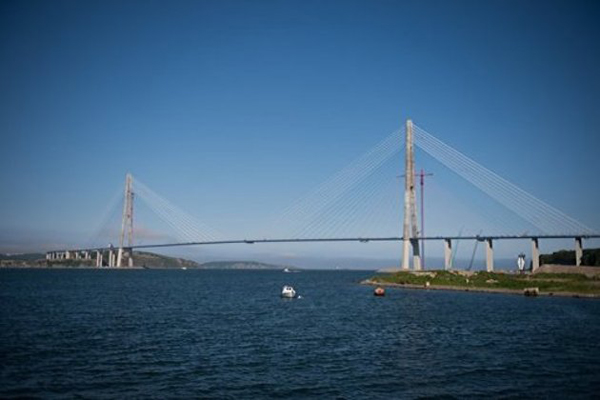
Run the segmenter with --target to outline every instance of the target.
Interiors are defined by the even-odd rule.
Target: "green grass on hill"
[[[547,274],[543,273],[532,275],[522,275],[503,273],[491,273],[482,271],[470,274],[454,271],[429,271],[420,273],[406,272],[400,272],[389,274],[378,274],[370,280],[380,283],[423,285],[428,282],[432,285],[450,286],[462,288],[491,288],[517,290],[522,290],[529,287],[538,287],[540,291],[545,293],[564,292],[570,292],[586,294],[600,294],[600,278],[589,278],[584,275],[576,274]]]

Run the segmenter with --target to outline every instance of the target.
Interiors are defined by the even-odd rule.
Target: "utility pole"
[[[424,240],[425,232],[424,228],[425,224],[424,211],[424,178],[427,176],[433,176],[433,173],[424,173],[422,167],[419,174],[420,180],[420,189],[421,211],[421,240],[422,262],[422,266],[425,270],[425,245]]]

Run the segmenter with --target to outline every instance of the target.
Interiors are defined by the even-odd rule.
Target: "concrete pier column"
[[[413,270],[418,271],[422,270],[420,251],[419,240],[414,238],[411,241],[413,253]]]
[[[444,239],[444,269],[449,271],[452,267],[451,262],[452,264],[452,244],[451,239]]]
[[[532,272],[535,272],[540,266],[539,242],[538,238],[532,238],[532,243],[531,241],[532,249],[531,255],[532,259]]]
[[[576,266],[580,266],[581,264],[583,254],[582,239],[581,237],[576,237],[575,240],[575,260]]]
[[[403,241],[403,248],[402,267],[401,265],[402,270],[406,270],[406,271],[410,269],[409,262],[409,249],[410,243],[409,239],[404,238]]]
[[[96,267],[101,267],[100,256],[100,251],[97,251],[96,254]]]
[[[117,253],[117,260],[116,265],[117,267],[121,267],[122,266],[123,252],[123,248],[121,247],[119,247]]]
[[[133,267],[133,251],[131,248],[127,248],[126,250],[125,248],[125,253],[127,257],[128,261],[128,267]]]
[[[114,251],[111,249],[108,254],[108,266],[110,267],[114,267]]]
[[[493,250],[493,243],[491,238],[488,238],[485,240],[486,244],[486,268],[487,272],[493,272],[494,267]]]
[[[67,259],[71,259],[71,253],[70,251],[66,251],[65,258]]]

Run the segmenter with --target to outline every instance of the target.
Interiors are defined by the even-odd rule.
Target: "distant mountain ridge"
[[[185,268],[196,269],[202,265],[194,261],[182,258],[165,256],[160,254],[134,251],[133,254],[134,266],[152,269],[156,268],[159,269],[178,269]]]
[[[259,270],[280,270],[290,266],[285,266],[273,264],[264,263],[255,261],[213,261],[211,262],[207,262],[200,265],[200,269],[236,269]]]
[[[36,260],[45,258],[45,254],[41,253],[0,253],[0,260]]]
[[[134,263],[134,267],[138,268],[157,269],[202,269],[253,270],[280,270],[291,267],[287,266],[251,261],[235,260],[237,261],[214,261],[202,263],[182,258],[174,257],[148,252],[134,251],[133,255]],[[88,260],[76,259],[62,260],[45,260],[45,253],[36,253],[6,254],[0,253],[0,267],[34,267],[38,268],[65,267],[95,267],[95,258]]]

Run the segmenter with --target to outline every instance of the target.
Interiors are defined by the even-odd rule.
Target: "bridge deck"
[[[127,248],[134,249],[142,249],[187,246],[213,245],[236,244],[286,243],[303,243],[326,242],[379,242],[402,241],[403,237],[358,237],[354,238],[314,238],[294,239],[290,238],[274,239],[243,239],[212,241],[182,242],[126,246]],[[561,234],[557,235],[503,235],[447,236],[434,236],[420,237],[415,239],[422,240],[432,241],[439,240],[476,240],[480,241],[493,240],[541,239],[589,239],[600,238],[600,234]],[[88,248],[64,250],[54,250],[57,251],[88,251],[109,250],[111,247],[99,247],[95,248]]]

